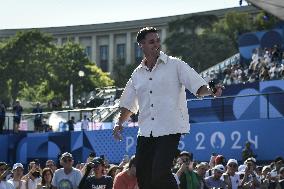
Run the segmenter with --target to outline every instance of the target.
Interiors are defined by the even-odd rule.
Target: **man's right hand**
[[[113,135],[115,140],[117,140],[121,141],[122,139],[122,135],[121,135],[123,128],[122,124],[116,124],[113,130]]]

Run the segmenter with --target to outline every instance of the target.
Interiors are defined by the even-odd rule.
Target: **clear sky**
[[[61,0],[0,0],[0,29],[31,28],[78,25],[115,22],[120,21],[125,21],[141,19],[167,16],[212,10],[239,6],[239,0],[139,0]]]

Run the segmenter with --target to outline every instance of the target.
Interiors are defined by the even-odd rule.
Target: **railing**
[[[188,100],[188,105],[190,118],[190,122],[193,123],[222,121],[220,122],[229,121],[257,119],[263,119],[284,118],[284,92],[274,92],[272,93],[252,94],[232,96],[226,96],[215,98],[192,99]],[[106,118],[117,112],[119,102],[117,100],[112,104],[106,104],[102,107],[83,109],[79,109],[64,111],[44,112],[42,116],[46,119],[51,117],[51,115],[60,117],[67,122],[73,115],[76,121],[80,121],[85,114],[90,120],[90,130],[95,130],[96,124],[97,123],[105,122]],[[34,131],[34,120],[35,114],[22,114],[22,130]],[[7,114],[4,130],[13,130],[13,114]],[[55,126],[53,131],[59,131],[59,128]],[[48,123],[55,125],[59,123]]]
[[[194,99],[188,100],[189,114],[191,123],[204,122],[225,121],[242,120],[257,119],[261,119],[284,118],[284,92],[274,92],[272,93],[250,94],[245,95],[231,96],[226,96],[215,98]]]

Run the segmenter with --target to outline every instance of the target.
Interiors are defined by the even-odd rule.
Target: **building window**
[[[143,53],[141,48],[139,47],[137,42],[135,42],[134,47],[135,53],[134,51],[135,57],[135,63],[140,64],[143,58]]]
[[[108,71],[108,47],[107,45],[104,45],[100,46],[100,66],[103,71],[106,72]]]
[[[117,55],[117,60],[122,61],[124,62],[126,57],[126,49],[125,44],[117,44],[117,50],[116,48],[117,52],[116,51]]]
[[[89,60],[91,60],[91,47],[90,46],[86,46],[85,50],[84,48],[84,53],[85,53]]]

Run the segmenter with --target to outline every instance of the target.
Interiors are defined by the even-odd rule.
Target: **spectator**
[[[255,158],[248,158],[245,162],[246,168],[245,166],[245,171],[244,176],[241,182],[241,186],[245,189],[247,188],[251,189],[252,188],[258,188],[260,187],[261,179],[259,175],[258,176],[255,170],[256,168],[255,162],[256,164],[256,162]]]
[[[13,170],[12,168],[13,174],[13,178],[8,181],[9,182],[13,185],[14,188],[19,189],[26,189],[26,181],[22,180],[24,169],[23,165],[20,163],[15,163],[13,166]]]
[[[84,131],[84,130],[87,131],[89,126],[89,121],[87,117],[87,115],[84,115],[82,120],[81,121],[81,130]]]
[[[6,109],[6,108],[3,102],[0,100],[0,134],[4,133],[3,132],[3,128],[5,123]]]
[[[136,161],[135,156],[132,156],[129,162],[128,166],[125,171],[121,172],[117,174],[114,180],[114,184],[113,189],[138,189],[138,185],[136,175]]]
[[[68,126],[69,130],[68,128],[69,131],[74,131],[75,119],[75,117],[73,116],[71,116],[71,119],[67,121]]]
[[[80,183],[79,188],[80,189],[88,189],[97,188],[112,189],[113,185],[113,181],[111,177],[109,176],[104,175],[104,166],[105,166],[103,158],[97,157],[95,158],[94,158],[92,162],[87,163],[86,171]],[[94,169],[94,175],[89,175],[92,169]]]
[[[107,172],[107,175],[112,177],[113,180],[115,177],[119,172],[118,172],[120,168],[119,167],[118,165],[110,165],[110,167]]]
[[[18,100],[16,100],[16,102],[13,108],[14,117],[13,122],[14,122],[13,125],[13,129],[15,133],[18,133],[19,129],[19,126],[21,121],[21,117],[23,110],[22,106],[20,105],[20,101]]]
[[[52,160],[47,160],[45,166],[46,168],[50,168],[54,174],[54,172],[55,172],[57,168],[55,162]]]
[[[21,178],[24,179],[26,181],[27,187],[29,189],[36,189],[37,185],[40,183],[41,179],[41,171],[40,166],[38,162],[38,160],[34,160],[36,161],[32,161],[29,163],[28,172],[29,170],[28,174],[27,174],[23,177]]]
[[[251,143],[247,141],[245,145],[245,147],[242,151],[242,157],[243,161],[244,161],[251,157],[256,157],[255,153],[254,155],[252,148],[251,150]]]
[[[225,169],[223,165],[219,164],[217,165],[213,168],[213,175],[206,178],[205,177],[205,182],[208,188],[221,188],[225,189],[227,188],[225,182],[222,180],[221,179],[222,174],[225,172]]]
[[[74,162],[73,157],[71,153],[66,152],[62,154],[60,158],[60,165],[64,168],[57,169],[54,174],[52,181],[52,188],[55,189],[77,189],[79,185],[80,181],[82,177],[80,170],[74,168],[73,166]]]
[[[227,169],[223,176],[222,180],[225,182],[228,189],[237,189],[241,186],[241,182],[239,174],[235,173],[238,171],[238,164],[237,160],[233,159],[229,159],[227,163]]]
[[[32,113],[35,113],[34,124],[34,130],[35,132],[39,132],[43,131],[42,126],[42,108],[40,107],[40,103],[38,102],[37,101],[36,106],[33,110]]]
[[[52,187],[51,183],[52,181],[53,176],[53,172],[51,168],[44,168],[42,172],[42,179],[40,183],[40,184],[37,185],[37,189],[51,189]]]
[[[182,165],[181,169],[184,169],[184,171],[182,171],[182,173],[179,179],[180,179],[180,186],[179,184],[180,189],[206,189],[208,188],[204,180],[204,178],[207,168],[207,164],[203,163],[198,164],[196,167],[196,172],[193,170],[189,163]],[[177,174],[178,176],[178,171]]]
[[[10,177],[11,172],[8,168],[6,163],[4,162],[0,162],[0,189],[14,189],[13,185],[9,182],[7,182],[9,175]]]
[[[284,187],[284,167],[281,167],[279,171],[279,185],[281,189],[283,189]]]

